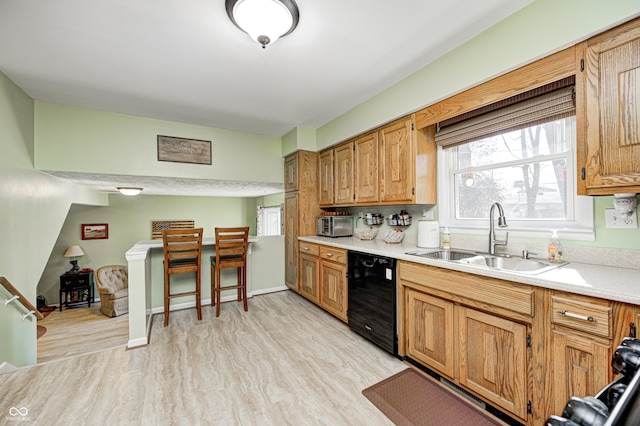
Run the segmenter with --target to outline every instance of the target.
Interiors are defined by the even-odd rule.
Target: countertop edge
[[[381,240],[362,240],[352,237],[333,238],[316,236],[300,236],[297,240],[313,243],[322,244],[338,248],[394,258],[400,260],[423,264],[494,278],[555,290],[563,291],[620,302],[640,305],[640,271],[636,269],[612,267],[571,262],[564,266],[549,271],[534,275],[494,269],[487,267],[452,262],[409,255],[405,253],[417,250],[430,250],[420,248],[411,243],[388,244]]]

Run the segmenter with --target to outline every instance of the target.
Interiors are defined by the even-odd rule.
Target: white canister
[[[418,225],[418,229],[417,246],[423,248],[438,248],[440,243],[439,226],[438,221],[432,220],[419,220]]]

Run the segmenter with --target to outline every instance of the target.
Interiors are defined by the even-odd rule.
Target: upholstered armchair
[[[128,313],[128,270],[127,266],[117,265],[102,266],[96,271],[95,278],[101,304],[100,310],[105,315],[111,317],[117,316]]]

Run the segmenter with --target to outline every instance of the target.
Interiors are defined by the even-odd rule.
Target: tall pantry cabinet
[[[285,160],[285,174],[284,178],[285,184],[285,284],[294,291],[298,291],[297,285],[298,267],[298,235],[314,235],[316,231],[316,218],[319,213],[317,180],[318,172],[318,153],[301,150],[287,156]]]

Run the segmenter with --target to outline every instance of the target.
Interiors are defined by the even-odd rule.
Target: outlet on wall
[[[637,209],[630,216],[626,218],[622,218],[620,214],[614,209],[605,209],[605,214],[606,228],[638,228],[637,213]]]

